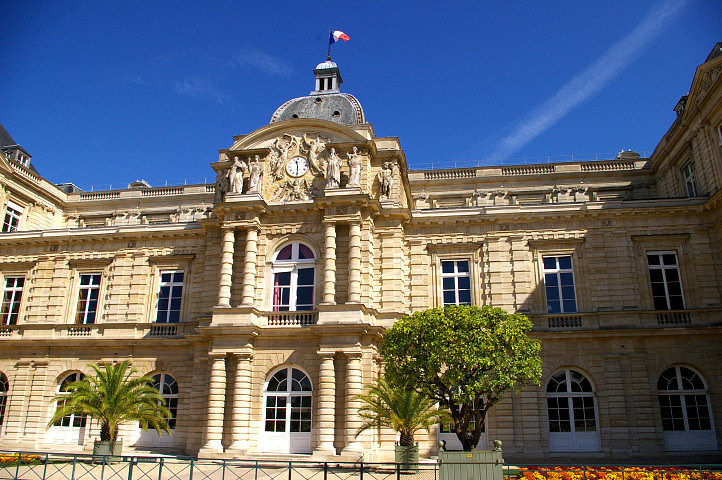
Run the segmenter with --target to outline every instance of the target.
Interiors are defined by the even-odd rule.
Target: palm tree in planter
[[[373,384],[367,387],[368,391],[354,398],[362,401],[364,405],[359,410],[359,415],[364,421],[357,431],[356,436],[368,429],[389,428],[400,434],[398,443],[395,450],[395,462],[406,465],[417,464],[419,459],[418,446],[414,441],[414,434],[423,428],[428,432],[434,424],[450,422],[450,416],[448,412],[439,410],[435,401],[410,389],[405,389],[391,384],[383,375]]]
[[[131,378],[136,372],[130,361],[126,360],[120,363],[96,365],[90,365],[96,374],[92,377],[88,376],[67,385],[66,392],[56,395],[52,401],[58,405],[54,415],[48,423],[48,428],[64,417],[72,414],[88,416],[100,423],[100,442],[96,441],[94,447],[94,454],[101,455],[113,454],[120,455],[122,448],[122,442],[117,442],[119,425],[126,422],[137,421],[144,430],[150,427],[155,429],[159,435],[164,431],[171,434],[168,421],[172,414],[166,407],[158,389],[153,387],[153,379],[149,376]]]

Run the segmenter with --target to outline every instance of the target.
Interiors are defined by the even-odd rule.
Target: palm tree
[[[128,359],[118,364],[90,365],[95,372],[95,377],[84,377],[80,380],[68,384],[66,392],[55,396],[52,401],[57,402],[58,406],[54,415],[48,424],[48,428],[63,417],[73,414],[89,416],[99,422],[101,427],[100,436],[101,441],[116,442],[119,425],[124,422],[137,421],[143,429],[154,428],[160,436],[162,431],[171,433],[167,420],[171,417],[171,412],[167,409],[158,389],[152,386],[153,380],[150,376],[130,378],[136,371]]]
[[[354,397],[364,402],[364,406],[359,410],[359,415],[364,419],[364,423],[357,429],[356,436],[368,429],[387,427],[400,433],[399,445],[409,447],[414,446],[414,433],[423,428],[428,432],[435,423],[450,421],[448,412],[438,410],[434,401],[413,390],[401,388],[390,384],[386,378],[380,377],[373,385],[369,386],[366,393]]]

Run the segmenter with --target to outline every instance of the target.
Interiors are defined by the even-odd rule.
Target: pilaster
[[[361,352],[346,353],[347,359],[346,405],[345,414],[345,445],[341,454],[346,454],[363,455],[363,448],[357,439],[356,432],[361,425],[361,421],[358,412],[361,407],[361,401],[356,398],[362,393],[362,383]]]
[[[320,359],[318,409],[317,419],[318,437],[318,445],[313,454],[328,455],[334,455],[336,452],[334,445],[335,415],[335,401],[336,391],[334,361],[334,352],[319,352]]]
[[[234,356],[236,357],[236,371],[233,388],[233,411],[232,444],[228,450],[238,454],[245,454],[248,449],[248,443],[250,431],[249,421],[251,408],[251,383],[252,355],[248,354],[239,354]]]
[[[244,265],[243,276],[242,299],[242,305],[247,306],[253,306],[255,298],[255,288],[258,242],[258,231],[254,228],[247,229],[246,239]]]
[[[325,239],[324,272],[324,280],[323,303],[331,305],[335,304],[336,263],[336,224],[330,222],[325,224]]]
[[[361,233],[360,222],[351,222],[349,229],[349,282],[348,303],[360,303],[361,299]]]

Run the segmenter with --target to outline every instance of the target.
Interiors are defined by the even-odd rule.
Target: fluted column
[[[362,393],[362,378],[361,355],[360,351],[347,354],[346,410],[345,408],[345,445],[342,453],[358,454],[364,452],[361,444],[356,437],[356,432],[361,424],[361,420],[358,413],[362,402],[354,397]]]
[[[228,448],[234,451],[244,453],[248,450],[249,428],[249,421],[251,405],[251,370],[252,356],[247,354],[236,355],[237,361],[233,389],[233,410],[232,445]]]
[[[329,352],[319,353],[321,357],[320,364],[318,406],[317,411],[318,445],[315,453],[335,454],[334,440],[335,420],[335,383],[334,354]]]
[[[214,355],[210,357],[211,361],[211,369],[209,383],[209,390],[207,412],[206,437],[206,443],[201,450],[203,454],[223,452],[222,443],[225,399],[226,383],[226,360],[224,355]]]
[[[257,256],[258,232],[255,228],[249,228],[246,235],[245,253],[243,277],[242,292],[242,304],[246,306],[251,306],[254,304],[255,296],[256,265]]]
[[[349,237],[349,283],[348,302],[353,303],[360,303],[361,299],[361,231],[359,222],[354,222],[350,224]]]
[[[223,231],[221,256],[220,263],[220,267],[218,299],[218,306],[225,307],[230,307],[232,277],[235,235],[235,230],[232,228],[225,228]]]
[[[335,223],[327,223],[325,226],[325,249],[324,272],[324,280],[323,303],[331,305],[335,303],[336,263],[336,234]]]

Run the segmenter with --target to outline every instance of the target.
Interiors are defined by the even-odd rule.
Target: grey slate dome
[[[275,111],[271,118],[270,123],[299,118],[305,118],[320,119],[334,122],[344,125],[355,125],[365,123],[365,117],[360,103],[352,94],[340,93],[339,89],[342,79],[337,64],[328,58],[325,62],[318,64],[314,71],[316,79],[316,89],[307,96],[295,98],[286,102]]]

